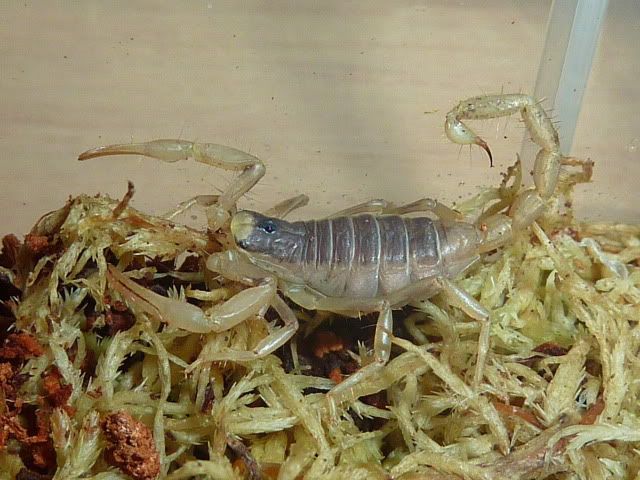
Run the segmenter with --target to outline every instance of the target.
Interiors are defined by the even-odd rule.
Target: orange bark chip
[[[36,254],[42,253],[49,245],[49,240],[47,236],[38,235],[32,234],[27,234],[25,237],[25,244],[29,250]]]
[[[30,334],[23,332],[10,334],[6,339],[3,346],[0,349],[0,359],[7,360],[16,360],[23,361],[29,358],[39,356],[43,354],[44,350],[36,338]]]
[[[108,443],[105,452],[105,459],[109,464],[118,468],[124,473],[137,480],[151,480],[157,478],[160,472],[160,460],[151,431],[145,424],[135,419],[128,413],[120,411],[106,416],[101,422],[101,426]]]
[[[344,350],[345,346],[343,340],[338,337],[334,332],[328,331],[318,331],[314,333],[313,346],[313,353],[316,358],[322,358],[327,354],[331,352],[336,352]]]
[[[65,405],[70,397],[73,389],[72,385],[62,383],[62,376],[57,368],[53,367],[44,374],[42,383],[45,396],[51,405],[55,407],[61,407]]]

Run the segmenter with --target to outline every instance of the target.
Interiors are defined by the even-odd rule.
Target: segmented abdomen
[[[298,268],[300,274],[308,285],[329,296],[344,297],[376,297],[395,291],[414,282],[419,279],[437,275],[441,264],[440,243],[443,234],[441,224],[428,218],[413,218],[390,215],[386,216],[360,215],[356,216],[304,222],[307,233]]]

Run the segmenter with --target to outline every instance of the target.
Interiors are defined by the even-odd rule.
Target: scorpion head
[[[278,219],[269,217],[252,211],[244,210],[236,213],[231,222],[231,232],[237,247],[253,255],[263,256],[271,261],[282,263],[287,263],[292,261],[303,242],[305,231],[298,223],[291,223]]]

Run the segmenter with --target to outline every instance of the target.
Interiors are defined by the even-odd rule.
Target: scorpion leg
[[[407,302],[429,297],[441,287],[434,285],[433,279],[427,278],[394,292],[386,298],[354,298],[326,297],[302,285],[291,285],[285,286],[284,293],[293,301],[304,308],[312,310],[324,310],[353,316],[361,313],[379,312],[374,339],[373,357],[372,361],[331,389],[327,396],[330,411],[332,418],[336,418],[337,407],[344,402],[354,399],[354,387],[377,373],[388,363],[391,351],[393,324],[392,307],[406,304]]]
[[[429,297],[438,291],[443,293],[448,304],[461,310],[467,315],[480,323],[480,330],[478,352],[476,360],[476,366],[474,374],[473,385],[476,390],[482,379],[485,365],[490,346],[490,331],[491,325],[489,320],[490,314],[479,302],[466,292],[444,277],[434,279],[428,278],[420,280],[389,295],[388,300],[392,305],[401,305],[407,302],[412,302]]]
[[[328,395],[329,407],[334,417],[337,406],[354,398],[354,386],[380,371],[389,360],[390,356],[393,326],[392,307],[431,297],[435,293],[441,291],[450,305],[460,309],[470,317],[480,323],[480,338],[473,383],[474,388],[478,387],[482,379],[490,344],[490,331],[489,312],[470,295],[445,278],[425,278],[392,293],[387,298],[342,298],[326,297],[302,285],[290,285],[285,288],[285,295],[304,308],[311,310],[324,310],[353,316],[359,313],[379,312],[374,343],[373,361],[365,366],[333,388]]]
[[[266,282],[273,285],[273,294],[270,302],[264,304],[258,315],[263,315],[269,306],[273,308],[283,322],[284,326],[273,331],[262,340],[250,351],[217,352],[198,361],[200,362],[226,360],[245,361],[263,357],[272,353],[291,339],[298,329],[298,320],[295,314],[277,293],[277,280],[272,277],[265,277],[263,271],[251,264],[242,260],[237,251],[233,250],[227,250],[210,256],[207,260],[207,268],[222,275],[227,279],[249,285],[260,284]],[[240,292],[236,296],[248,290],[252,290],[257,287],[251,287]]]
[[[392,343],[393,321],[393,316],[392,311],[388,302],[384,301],[376,306],[379,311],[375,332],[373,350],[373,358],[371,362],[364,366],[337,385],[330,390],[327,395],[327,399],[332,418],[337,418],[337,407],[344,401],[354,397],[352,393],[354,386],[375,375],[387,364],[390,358]]]
[[[271,217],[282,219],[286,217],[288,214],[297,209],[303,207],[307,205],[309,201],[309,197],[307,195],[301,194],[285,200],[277,204],[265,212],[264,215]]]
[[[490,334],[491,324],[489,319],[490,315],[486,309],[470,295],[450,281],[444,278],[439,278],[437,282],[449,304],[460,309],[467,315],[480,323],[480,330],[478,350],[473,381],[473,387],[477,390],[483,377],[486,360],[490,347]]]
[[[163,214],[162,217],[168,220],[171,220],[177,216],[184,213],[192,208],[197,205],[207,208],[215,204],[219,200],[219,195],[198,195],[179,203],[175,208]]]
[[[367,213],[378,215],[385,213],[388,209],[394,207],[391,203],[383,199],[373,199],[342,210],[341,210],[330,215],[325,218],[333,218],[350,216]]]
[[[459,212],[443,204],[437,200],[428,198],[424,198],[413,202],[386,210],[384,213],[389,214],[403,215],[411,213],[427,212],[431,212],[442,220],[457,221],[463,221],[464,219],[463,215]]]
[[[337,212],[326,218],[332,218],[356,215],[366,213],[377,215],[387,215],[391,214],[400,215],[423,212],[432,212],[440,218],[444,220],[461,221],[463,218],[460,213],[448,207],[436,200],[428,198],[424,198],[404,205],[397,206],[383,199],[374,199]]]
[[[287,285],[284,290],[286,296],[300,306],[313,310],[324,310],[349,315],[355,315],[361,312],[379,312],[374,339],[373,360],[332,388],[328,393],[326,398],[331,420],[338,419],[337,410],[339,405],[354,398],[353,387],[380,371],[389,361],[392,343],[393,319],[391,304],[387,300],[379,298],[355,298],[327,297],[302,285]]]
[[[183,140],[169,139],[163,139],[141,143],[121,144],[100,147],[86,151],[79,156],[79,160],[85,160],[98,157],[114,155],[142,155],[168,162],[173,162],[190,158],[203,163],[228,170],[241,171],[240,175],[235,179],[219,197],[217,203],[208,207],[206,212],[211,230],[218,230],[229,218],[229,213],[235,206],[237,200],[254,186],[265,174],[265,167],[261,160],[245,152],[226,146],[209,143],[197,143]]]
[[[170,220],[194,207],[196,204],[206,208],[210,207],[218,202],[220,195],[197,195],[185,201],[181,202],[172,210],[162,215],[163,218]],[[276,218],[284,218],[292,211],[307,205],[309,200],[308,196],[301,194],[283,201],[275,205],[264,213],[265,215]]]
[[[326,396],[330,417],[333,421],[338,418],[337,411],[338,406],[349,400],[355,400],[354,387],[379,372],[389,362],[392,344],[393,316],[389,301],[378,299],[358,299],[323,297],[315,297],[314,302],[318,310],[327,310],[342,313],[365,312],[379,311],[375,332],[373,350],[373,358],[371,362],[365,365],[331,389]],[[297,303],[296,295],[292,295],[292,300]],[[310,297],[307,293],[304,299],[308,301]]]

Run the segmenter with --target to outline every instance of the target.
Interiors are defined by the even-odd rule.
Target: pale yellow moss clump
[[[16,265],[0,269],[24,294],[12,304],[16,330],[32,333],[46,353],[26,360],[19,370],[29,376],[16,393],[23,403],[43,404],[43,372],[55,366],[71,392],[63,405],[50,405],[46,422],[57,462],[57,478],[127,479],[107,461],[100,419],[113,412],[124,411],[143,422],[153,435],[163,477],[175,480],[188,478],[369,479],[498,479],[559,478],[613,479],[636,478],[640,469],[640,408],[638,400],[640,384],[640,226],[580,224],[554,207],[545,219],[456,281],[492,312],[491,352],[480,389],[470,387],[480,326],[436,297],[418,304],[404,319],[398,311],[396,322],[405,321],[404,333],[394,339],[393,358],[379,376],[356,388],[354,396],[379,395],[354,401],[338,422],[326,421],[324,395],[334,381],[312,373],[301,343],[285,347],[286,352],[245,364],[199,362],[211,350],[252,348],[273,327],[260,317],[220,334],[195,334],[171,328],[142,313],[128,310],[107,281],[107,263],[127,269],[146,286],[205,307],[221,302],[243,286],[210,276],[203,268],[207,253],[224,248],[206,234],[147,215],[104,197],[80,196],[39,222],[32,234],[47,237],[52,248],[39,256],[21,256]],[[14,452],[21,439],[10,433],[0,454],[0,478],[13,478],[25,465]],[[299,341],[309,336],[320,325],[332,329],[325,313],[298,312],[302,322]],[[489,202],[505,198],[505,190],[489,190],[459,208],[467,215],[482,211]],[[4,393],[0,400],[0,421],[6,423],[14,410]],[[113,321],[130,316],[125,328],[114,328]],[[363,350],[355,349],[351,357],[362,360]],[[94,357],[95,369],[85,366]]]

